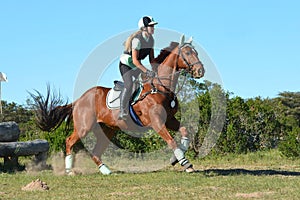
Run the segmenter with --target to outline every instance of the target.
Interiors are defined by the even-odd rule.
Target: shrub
[[[290,158],[299,158],[300,154],[300,128],[298,127],[294,127],[291,131],[287,132],[287,133],[282,141],[280,142],[279,147],[280,152],[284,155]]]
[[[140,153],[151,152],[160,149],[164,146],[166,145],[166,144],[158,134],[152,130],[150,130],[146,132],[145,133],[136,135],[133,133],[127,133],[120,131],[118,132],[113,140],[113,144],[114,143],[120,148],[125,149],[131,152]]]

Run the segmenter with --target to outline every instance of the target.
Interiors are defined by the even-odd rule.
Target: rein
[[[138,101],[142,101],[145,98],[150,94],[154,94],[158,93],[163,95],[167,97],[169,100],[173,101],[177,98],[177,94],[181,91],[187,79],[187,74],[191,71],[193,66],[197,64],[203,64],[200,60],[194,63],[190,64],[182,52],[182,48],[188,45],[189,46],[198,54],[196,50],[194,48],[190,43],[184,43],[178,47],[178,52],[176,58],[176,66],[173,73],[163,77],[157,76],[151,78],[151,83],[150,81],[151,86],[151,90],[145,93],[138,99],[134,102],[137,103]],[[161,80],[165,79],[167,80],[174,81],[174,77],[178,74],[178,75],[183,74],[185,78],[182,84],[178,90],[177,93],[172,92],[170,88],[167,87],[163,84]],[[185,63],[188,67],[189,68],[180,71],[176,71],[176,70],[178,66],[178,58],[181,57]],[[167,91],[162,91],[157,88],[153,82],[155,78],[156,79],[158,80],[159,84],[155,84],[161,86]],[[145,81],[139,81],[141,85],[142,84],[149,81],[149,79]],[[169,94],[174,94],[173,98],[170,97]]]

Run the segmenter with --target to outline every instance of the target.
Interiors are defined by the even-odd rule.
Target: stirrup
[[[119,115],[118,120],[126,120],[128,117],[128,113],[120,111]]]
[[[123,116],[119,115],[118,120],[127,120],[128,116],[129,115],[121,115]]]

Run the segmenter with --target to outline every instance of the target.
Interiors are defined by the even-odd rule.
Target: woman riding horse
[[[179,108],[178,101],[173,89],[177,86],[179,74],[183,71],[190,74],[194,78],[200,78],[204,76],[204,69],[203,65],[199,59],[198,54],[190,41],[185,43],[183,37],[179,43],[172,42],[170,46],[162,50],[160,54],[154,61],[156,63],[154,71],[158,74],[149,81],[143,83],[143,89],[141,93],[142,98],[132,106],[134,111],[138,114],[139,119],[144,127],[151,128],[156,131],[174,152],[173,164],[178,162],[187,172],[193,172],[194,170],[191,164],[185,157],[185,152],[188,146],[187,138],[182,138],[181,144],[177,145],[175,140],[170,134],[168,130],[180,131],[183,136],[187,135],[185,128],[181,127],[180,123],[174,116]],[[78,99],[74,102],[66,105],[53,107],[58,100],[54,99],[53,101],[49,100],[49,91],[46,99],[38,93],[38,96],[32,95],[36,103],[37,109],[37,123],[40,128],[45,131],[52,131],[59,127],[66,118],[73,121],[74,131],[66,140],[66,156],[65,161],[67,173],[71,173],[73,160],[72,151],[74,144],[85,137],[89,132],[93,132],[97,140],[94,148],[90,156],[99,168],[100,172],[104,174],[110,174],[111,172],[107,166],[103,164],[101,157],[117,130],[136,130],[136,126],[134,122],[130,120],[119,120],[119,109],[109,109],[106,105],[106,97],[111,88],[96,86],[88,90]]]
[[[145,16],[140,19],[138,23],[139,31],[136,32],[129,36],[125,43],[125,52],[121,55],[120,60],[119,67],[124,83],[124,88],[121,93],[120,98],[120,109],[119,120],[126,120],[128,116],[129,103],[132,92],[133,82],[133,78],[135,79],[143,72],[149,77],[151,78],[155,76],[154,72],[146,68],[141,62],[144,58],[149,57],[149,62],[152,63],[154,59],[154,52],[153,48],[154,44],[154,40],[152,36],[154,33],[154,25],[157,24],[151,16]]]
[[[154,52],[153,48],[154,44],[154,39],[152,36],[154,33],[154,26],[158,24],[158,23],[154,21],[153,17],[149,16],[144,16],[139,20],[138,25],[139,30],[128,37],[125,43],[125,51],[120,57],[119,69],[123,79],[124,83],[124,88],[121,93],[120,98],[120,107],[119,120],[126,120],[128,116],[128,111],[130,98],[132,93],[133,83],[133,78],[135,79],[143,72],[147,77],[152,78],[155,76],[155,72],[148,69],[141,63],[141,60],[145,59],[148,55],[149,59],[149,63],[153,63],[154,57]],[[190,141],[188,137],[188,133],[185,128],[186,127],[181,127],[180,132],[182,136],[181,141],[181,149],[187,151]],[[174,165],[178,162],[174,154],[170,160],[171,164]]]

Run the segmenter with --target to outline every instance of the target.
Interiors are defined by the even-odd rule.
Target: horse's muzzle
[[[205,71],[203,67],[202,66],[198,68],[195,68],[195,70],[193,70],[193,74],[192,74],[194,78],[199,79],[197,78],[202,78],[204,75]]]

